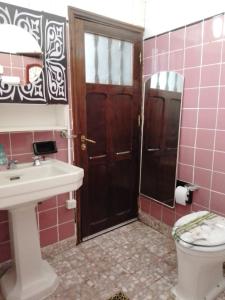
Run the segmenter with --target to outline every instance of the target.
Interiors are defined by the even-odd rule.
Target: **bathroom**
[[[201,243],[193,246],[190,238],[179,244],[180,237],[173,233],[179,227],[177,221],[184,216],[195,212],[204,224],[218,219],[221,231],[225,215],[225,119],[223,115],[225,108],[225,36],[224,1],[204,1],[203,5],[194,1],[137,0],[111,1],[72,0],[51,2],[24,0],[0,1],[0,34],[4,42],[0,46],[0,299],[17,300],[62,299],[100,300],[117,299],[143,300],[152,299],[182,300],[225,299],[224,282],[220,284],[225,260],[225,252],[220,249],[224,243],[222,230],[218,237],[216,254],[206,244],[201,249]],[[40,276],[38,264],[47,262],[44,269],[49,276],[47,282],[35,286],[31,279]],[[169,90],[173,100],[173,105],[163,107],[161,100],[166,92],[159,86],[163,82],[163,86],[173,86],[175,90]],[[189,261],[191,250],[206,256],[203,266],[190,260],[191,270],[182,262]],[[37,46],[37,50],[25,49],[27,44],[23,38],[18,42],[19,30]],[[7,28],[5,36],[1,30],[3,24],[14,27],[17,36],[11,36],[11,29]],[[202,279],[195,284],[193,273],[198,274],[197,265]],[[28,184],[20,181],[22,172],[29,176]],[[14,41],[12,50],[5,51],[9,41]],[[161,119],[165,110],[168,114],[166,120]],[[212,261],[212,252],[219,260]],[[39,191],[38,186],[47,188]],[[157,95],[149,94],[157,90]]]

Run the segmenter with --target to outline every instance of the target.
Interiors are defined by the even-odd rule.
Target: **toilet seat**
[[[210,212],[206,211],[201,211],[199,212],[195,212],[182,217],[176,222],[173,228],[172,234],[175,240],[181,245],[187,248],[192,248],[190,249],[209,252],[220,251],[225,249],[225,218]]]

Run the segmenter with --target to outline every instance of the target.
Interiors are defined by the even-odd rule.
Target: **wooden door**
[[[141,100],[141,65],[140,58],[142,43],[142,29],[76,9],[70,8],[69,13],[71,48],[71,61],[73,108],[73,116],[75,131],[78,137],[75,141],[75,163],[84,168],[85,173],[83,186],[81,190],[78,205],[78,218],[80,239],[87,237],[137,217],[137,207],[139,167],[139,142],[140,134],[139,119]],[[107,51],[103,50],[98,50],[100,43],[107,46]],[[129,65],[129,54],[132,60]],[[125,54],[121,51],[127,49]]]
[[[177,154],[178,138],[180,111],[181,93],[150,88],[146,92],[145,97],[143,138],[142,157],[141,188],[141,193],[159,201],[160,201],[169,206],[173,205],[174,199],[174,189],[176,177],[176,168]]]

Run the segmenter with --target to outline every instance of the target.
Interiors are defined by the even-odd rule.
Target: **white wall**
[[[146,0],[145,23],[145,38],[159,34],[182,26],[189,24],[225,11],[225,0]]]
[[[36,10],[43,11],[67,17],[67,6],[71,6],[79,8],[100,14],[109,17],[120,20],[125,22],[144,27],[144,16],[145,0],[82,0],[27,0],[3,0],[3,2]]]

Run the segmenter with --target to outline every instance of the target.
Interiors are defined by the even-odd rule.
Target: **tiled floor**
[[[176,255],[173,241],[165,236],[140,222],[135,222],[130,224],[76,246],[74,240],[68,240],[52,247],[44,248],[44,256],[55,269],[59,277],[59,286],[53,295],[47,298],[47,300],[106,300],[117,292],[122,290],[131,300],[170,300],[174,299],[170,291],[171,287],[177,282],[176,259]],[[217,300],[225,299],[225,292]]]

